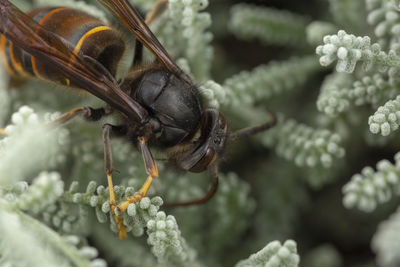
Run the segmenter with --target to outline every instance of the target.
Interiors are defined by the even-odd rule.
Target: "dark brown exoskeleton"
[[[118,225],[120,239],[126,237],[126,231],[122,219],[114,211],[124,212],[129,204],[139,202],[147,193],[154,177],[158,177],[158,171],[149,147],[157,148],[166,153],[168,159],[181,169],[193,172],[202,172],[209,169],[213,179],[209,191],[203,198],[182,203],[170,203],[170,206],[200,204],[210,199],[217,189],[218,181],[218,160],[222,153],[227,142],[242,136],[250,135],[266,129],[274,125],[276,121],[275,115],[271,122],[229,133],[224,116],[215,109],[206,108],[202,102],[199,90],[192,81],[174,62],[147,26],[166,6],[168,0],[160,0],[145,22],[127,0],[98,0],[105,6],[136,36],[135,56],[132,69],[123,79],[120,85],[115,79],[116,67],[122,55],[125,44],[116,31],[99,20],[79,11],[68,8],[52,8],[35,10],[26,15],[6,0],[0,0],[0,42],[3,63],[11,75],[29,75],[72,87],[80,88],[96,96],[106,102],[106,107],[94,109],[90,107],[75,108],[52,123],[61,124],[81,115],[90,120],[97,120],[115,110],[123,119],[123,123],[119,125],[104,124],[103,131],[105,167],[109,187],[111,211]],[[111,174],[113,170],[110,142],[110,133],[122,135],[135,142],[142,154],[148,176],[140,190],[133,196],[127,197],[126,201],[116,205]],[[143,44],[158,58],[154,64],[141,65]]]

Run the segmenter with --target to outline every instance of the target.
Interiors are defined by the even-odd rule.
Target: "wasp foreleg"
[[[108,115],[112,112],[111,108],[108,107],[104,107],[96,109],[89,107],[85,106],[85,107],[73,109],[54,120],[49,123],[50,126],[55,126],[62,125],[67,123],[73,119],[79,116],[83,116],[86,119],[90,121],[96,121],[101,119],[104,115]],[[0,135],[8,135],[7,131],[3,128],[0,128]]]
[[[103,116],[110,114],[112,112],[111,108],[107,107],[103,107],[95,109],[87,106],[85,106],[85,107],[72,109],[72,110],[64,114],[60,117],[57,119],[50,122],[50,125],[60,125],[68,123],[70,121],[75,118],[79,116],[83,116],[86,119],[90,121],[96,121],[100,120]]]
[[[126,201],[116,207],[120,212],[124,212],[128,208],[129,204],[133,203],[137,203],[146,196],[151,185],[154,177],[158,177],[158,170],[155,162],[152,156],[145,137],[139,137],[139,148],[142,154],[146,169],[148,176],[145,182],[142,186],[138,193],[132,196],[126,198]]]
[[[112,126],[106,123],[103,127],[103,133],[104,151],[104,155],[105,171],[107,176],[109,191],[109,199],[112,216],[113,216],[117,225],[119,232],[119,238],[122,239],[127,237],[126,229],[121,216],[117,216],[115,213],[116,203],[115,196],[112,179],[112,172],[114,169],[113,167],[112,154],[110,142],[110,131],[112,130]]]

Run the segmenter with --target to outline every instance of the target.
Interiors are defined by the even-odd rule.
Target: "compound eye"
[[[212,148],[208,148],[206,153],[204,155],[189,171],[192,172],[201,172],[205,171],[210,164],[215,160],[216,156],[216,152]]]

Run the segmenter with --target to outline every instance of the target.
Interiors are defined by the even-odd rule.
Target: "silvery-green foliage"
[[[97,245],[96,247],[101,250],[105,258],[112,262],[118,262],[118,266],[121,267],[142,266],[143,267],[161,267],[162,265],[158,264],[157,260],[149,249],[136,239],[130,239],[124,240],[124,244],[125,245],[121,246],[121,240],[115,238],[115,234],[107,229],[107,228],[100,224],[94,224],[92,229],[93,235],[93,240]]]
[[[24,106],[11,116],[11,123],[4,128],[8,135],[0,139],[0,155],[2,159],[0,163],[0,183],[2,186],[9,185],[15,182],[26,178],[36,171],[43,170],[56,167],[57,165],[65,162],[65,158],[63,146],[68,144],[69,134],[67,130],[61,128],[53,131],[49,131],[48,127],[42,119],[28,106]],[[13,166],[24,166],[17,168]]]
[[[207,102],[209,106],[218,109],[222,105],[228,105],[231,103],[236,103],[237,105],[237,100],[232,92],[226,88],[212,80],[209,80],[206,82],[199,88],[202,95],[203,95]]]
[[[358,30],[364,26],[365,16],[365,0],[329,0],[329,7],[332,14],[336,23],[342,27],[348,27],[351,29]]]
[[[323,185],[334,179],[334,173],[338,170],[341,163],[341,159],[345,157],[345,150],[342,144],[342,140],[341,136],[326,129],[316,129],[307,125],[298,122],[293,119],[286,119],[279,115],[279,120],[277,125],[268,131],[260,135],[259,139],[264,146],[269,148],[273,148],[279,156],[291,162],[297,166],[303,168],[306,173],[305,178],[310,185],[316,188],[320,188]]]
[[[282,11],[274,9],[245,4],[237,4],[231,8],[231,18],[229,23],[230,31],[240,38],[248,40],[254,39],[258,39],[266,43],[290,45],[294,45],[305,44],[305,30],[308,19],[287,11]]]
[[[156,2],[158,1],[156,0],[128,0],[136,7],[138,7],[143,10],[147,12],[151,10]]]
[[[70,187],[58,201],[57,205],[60,206],[55,214],[50,213],[53,208],[50,208],[50,212],[48,216],[52,217],[52,221],[56,220],[57,221],[64,222],[54,226],[62,225],[65,232],[69,232],[72,230],[76,230],[82,226],[82,217],[84,214],[79,213],[78,219],[80,220],[64,221],[69,219],[71,214],[70,213],[60,212],[67,202],[77,204],[81,207],[89,207],[95,209],[97,220],[101,223],[107,222],[110,213],[109,194],[108,188],[106,188],[102,185],[97,186],[96,182],[92,181],[87,185],[85,192],[78,192],[78,182],[73,182]],[[145,197],[138,203],[129,205],[126,213],[123,214],[124,219],[124,223],[128,228],[127,230],[135,236],[139,236],[143,235],[145,227],[149,220],[154,219],[160,207],[164,203],[160,197],[149,198]],[[115,196],[118,203],[122,202],[125,198],[125,197],[134,195],[136,191],[133,187],[114,186]],[[110,222],[111,229],[115,232],[117,232],[117,228],[113,219],[111,219]],[[69,218],[62,218],[64,214],[69,216]],[[66,229],[65,223],[67,223],[67,227]]]
[[[334,246],[330,244],[324,244],[320,246],[319,246],[312,250],[303,258],[302,259],[302,264],[309,267],[318,267],[322,266],[327,267],[338,267],[343,266],[343,261],[340,254]]]
[[[354,102],[354,104],[358,106],[362,105],[369,104],[376,108],[381,105],[386,101],[395,97],[400,93],[398,86],[398,82],[393,80],[386,75],[377,73],[372,76],[367,75],[363,77],[359,80],[353,83],[352,87],[349,91],[349,96]]]
[[[19,8],[24,11],[27,11],[32,8],[32,4],[30,0],[10,0],[10,2],[17,6]]]
[[[26,191],[21,194],[16,201],[16,205],[19,209],[37,214],[43,210],[47,206],[52,204],[63,194],[64,188],[64,184],[61,178],[59,173],[52,172],[54,173],[42,173],[32,181],[32,185],[28,187]]]
[[[330,116],[336,116],[340,113],[346,110],[350,107],[351,103],[349,95],[349,89],[347,89],[351,84],[353,80],[353,77],[347,74],[341,73],[334,73],[326,77],[321,87],[319,95],[317,101],[317,106],[318,110],[327,114]]]
[[[358,32],[350,25],[341,25],[344,30],[339,30],[337,34],[324,36],[323,43],[315,49],[320,58],[321,65],[326,66],[336,61],[336,71],[349,73],[347,84],[343,83],[343,78],[338,73],[333,75],[336,79],[327,80],[326,87],[322,87],[319,99],[317,103],[319,110],[336,117],[345,111],[350,115],[354,114],[356,109],[353,107],[367,104],[375,108],[363,119],[368,122],[370,133],[382,135],[380,138],[372,137],[383,146],[398,149],[396,145],[391,142],[396,138],[386,138],[399,128],[399,88],[398,84],[400,28],[399,1],[395,0],[386,1],[376,0],[365,0],[367,18],[363,21],[373,26],[373,32],[367,32],[368,36],[360,37]],[[386,203],[399,193],[399,152],[394,157],[394,163],[387,160],[380,160],[376,165],[376,171],[371,167],[364,167],[361,172],[352,176],[351,180],[343,188],[343,203],[346,208],[356,207],[361,210],[367,212],[375,211],[379,204]],[[398,220],[397,212],[387,221],[381,224],[372,242],[373,249],[377,254],[377,261],[379,266],[397,266],[399,262],[396,243],[397,239],[395,234]],[[349,34],[344,31],[353,31],[357,35]],[[350,78],[354,81],[352,85],[348,85]],[[353,18],[357,18],[356,11]],[[356,67],[361,64],[361,68]]]
[[[373,115],[369,117],[368,121],[371,133],[378,134],[380,133],[383,136],[388,136],[392,132],[398,129],[400,124],[400,96],[397,96],[395,100],[390,100],[380,107],[377,110]]]
[[[288,120],[281,118],[277,126],[265,133],[263,133],[261,138],[264,145],[275,148],[276,152],[285,159],[293,161],[297,166],[304,167],[315,167],[320,166],[326,168],[331,168],[335,160],[344,157],[345,153],[344,149],[340,144],[341,140],[340,136],[325,129],[321,130],[314,129],[306,125],[299,123],[292,119]]]
[[[293,58],[286,61],[272,62],[266,65],[260,65],[250,71],[244,71],[231,77],[226,79],[223,86],[232,94],[234,94],[236,99],[240,99],[240,105],[246,104],[249,105],[253,105],[257,102],[265,101],[290,90],[294,90],[307,82],[307,78],[317,70],[317,65],[313,56],[307,56],[302,58]]]
[[[398,0],[390,0],[390,2],[396,10],[400,10],[400,1]]]
[[[374,211],[378,204],[387,202],[395,195],[400,194],[399,171],[400,153],[395,154],[395,164],[393,164],[387,160],[382,160],[377,163],[376,167],[376,171],[369,167],[363,168],[360,174],[355,174],[351,179],[343,188],[344,197],[343,200],[343,204],[348,208],[356,207],[361,210],[368,212]]]
[[[195,252],[189,249],[184,238],[182,238],[181,234],[174,216],[170,215],[168,216],[163,212],[158,212],[155,217],[155,218],[148,221],[147,226],[148,242],[152,247],[152,252],[157,258],[160,263],[169,261],[176,266],[185,266],[189,262],[193,261],[195,256]]]
[[[398,88],[398,81],[391,79],[388,75],[377,73],[372,76],[368,75],[364,76],[358,80],[353,82],[354,77],[352,75],[345,73],[334,73],[333,75],[327,76],[321,88],[320,94],[317,101],[317,106],[320,111],[332,116],[337,116],[341,113],[348,111],[354,106],[370,105],[376,108],[385,103],[389,99],[395,98],[400,92]]]
[[[2,64],[0,64],[0,125],[3,125],[5,121],[7,113],[9,109],[10,102],[9,100],[9,96],[7,91],[8,83],[8,75]],[[2,59],[3,61],[2,55],[0,55],[0,63]]]
[[[398,44],[400,35],[400,24],[399,26],[400,18],[398,12],[398,6],[391,1],[384,1],[368,0],[366,1],[368,12],[367,22],[374,27],[374,35],[378,38],[379,42],[383,47],[388,48],[394,49],[398,52],[399,46]]]
[[[383,71],[389,67],[400,67],[400,59],[394,50],[389,50],[389,52],[382,51],[381,46],[377,43],[371,43],[370,37],[366,36],[362,37],[351,34],[347,34],[344,30],[340,30],[337,34],[331,35],[326,35],[323,40],[324,44],[317,47],[316,52],[320,57],[320,64],[323,66],[327,66],[337,60],[336,69],[339,72],[353,73],[357,63],[361,61],[364,70],[369,70],[374,64],[379,66]]]
[[[315,45],[319,44],[325,35],[332,34],[338,31],[337,26],[329,22],[321,21],[313,21],[307,25],[306,32],[307,39],[308,43],[314,46]]]
[[[217,83],[213,80],[209,80],[200,87],[200,91],[207,101],[209,106],[214,108],[240,106],[246,105],[250,108],[257,102],[267,101],[272,98],[283,94],[288,91],[293,90],[302,86],[307,81],[307,77],[315,72],[317,68],[316,62],[312,56],[308,56],[301,58],[293,58],[286,61],[276,62],[272,62],[266,65],[260,65],[250,71],[243,71],[226,79],[222,85]]]
[[[79,255],[85,258],[90,261],[90,267],[106,267],[108,266],[105,260],[100,258],[98,258],[99,254],[99,252],[96,248],[89,245],[88,244],[87,240],[78,236],[74,235],[66,235],[61,237],[70,244],[76,247],[78,250]]]
[[[371,246],[374,251],[377,255],[377,261],[379,266],[390,267],[394,267],[400,265],[400,258],[398,252],[400,248],[399,244],[400,238],[399,234],[400,228],[400,211],[398,210],[390,216],[387,220],[380,223],[378,229],[373,238]]]
[[[234,173],[229,173],[226,175],[221,175],[219,186],[218,193],[213,200],[211,200],[212,205],[209,212],[210,216],[218,223],[212,225],[210,231],[210,236],[207,241],[208,245],[208,250],[216,254],[226,244],[233,244],[238,241],[250,222],[247,218],[254,212],[256,205],[255,201],[250,194],[250,188],[249,184],[242,180]]]
[[[8,136],[0,136],[0,201],[6,205],[0,207],[0,229],[10,246],[0,246],[0,265],[13,264],[20,266],[46,266],[46,262],[36,262],[36,258],[45,258],[51,266],[59,266],[66,262],[75,262],[77,266],[104,266],[109,262],[119,266],[216,266],[226,264],[227,250],[232,264],[256,246],[261,247],[270,242],[264,249],[237,264],[237,266],[299,266],[299,258],[294,241],[287,241],[282,245],[273,238],[284,240],[293,235],[311,184],[315,191],[350,168],[356,149],[361,150],[359,130],[352,125],[366,125],[370,114],[370,131],[386,135],[398,129],[397,106],[399,59],[398,55],[399,0],[329,0],[330,15],[319,9],[319,21],[312,21],[292,11],[277,10],[259,5],[240,4],[233,6],[226,1],[186,0],[170,0],[168,10],[151,26],[177,64],[194,78],[208,107],[221,109],[232,130],[268,121],[270,117],[265,108],[286,114],[277,126],[268,132],[228,146],[233,152],[225,153],[228,164],[221,167],[219,192],[207,205],[178,210],[165,209],[162,202],[191,200],[202,197],[207,191],[207,174],[197,176],[176,172],[157,159],[160,173],[146,198],[130,206],[122,216],[130,237],[125,241],[116,240],[116,224],[110,213],[109,195],[104,171],[101,123],[121,123],[116,119],[106,119],[98,123],[88,123],[79,118],[63,129],[50,130],[42,123],[57,117],[41,113],[58,110],[65,112],[72,108],[87,105],[99,107],[101,102],[87,97],[77,98],[56,92],[55,85],[35,82],[26,83],[15,90],[5,91],[8,81],[0,69],[0,128],[7,126]],[[398,191],[397,160],[395,164],[385,161],[379,162],[377,172],[368,167],[343,188],[345,206],[371,211],[379,203],[388,201]],[[112,136],[112,148],[115,171],[113,175],[116,196],[118,204],[139,190],[146,176],[141,157],[132,143]],[[246,66],[234,56],[227,61],[224,54],[234,37],[241,39],[240,44],[250,45],[246,55],[263,51],[271,54],[269,44],[280,49],[279,61],[265,61]],[[32,5],[62,5],[75,7],[103,19],[116,20],[95,1],[20,0],[14,2],[26,10]],[[374,246],[380,263],[395,262],[395,249],[379,229]],[[334,74],[325,79],[317,99],[315,81],[319,76],[318,60],[309,49],[318,43],[317,53],[323,66],[337,61],[336,68],[342,74]],[[339,250],[318,246],[314,258],[325,258],[333,266],[340,260]],[[130,0],[144,14],[148,14],[156,0]],[[221,28],[217,31],[210,27],[217,18],[225,28],[222,38],[226,38],[228,27],[232,36],[220,43]],[[28,244],[42,244],[49,239],[56,240],[49,247],[59,251],[44,251],[36,245],[30,253]],[[251,163],[250,175],[224,174],[232,168],[241,172],[242,162],[244,167]],[[256,152],[230,163],[230,157],[250,151],[248,147],[255,147]],[[365,114],[355,106],[369,105],[378,111]],[[321,116],[326,122],[321,129],[314,124]],[[56,230],[51,237],[36,230],[50,231],[48,227]],[[26,221],[30,224],[6,224],[1,222]],[[375,28],[373,32],[364,27],[368,21]],[[214,7],[223,2],[222,11],[215,12]],[[25,107],[16,112],[26,102],[36,111]],[[93,243],[91,248],[84,240],[87,236]],[[97,259],[98,249],[106,260]],[[224,20],[223,16],[216,18],[222,12],[231,18]],[[326,113],[319,116],[315,108],[315,101],[319,111]],[[246,233],[255,234],[255,243]],[[217,67],[211,73],[211,66],[215,62]],[[259,45],[263,50],[250,51]],[[276,150],[266,155],[270,147]],[[271,175],[279,182],[273,184]],[[29,240],[22,246],[20,240]],[[148,56],[146,63],[154,60]],[[39,155],[27,153],[40,151]]]
[[[182,0],[173,0],[169,2],[168,9],[161,20],[154,25],[154,29],[160,41],[175,58],[184,57],[189,64],[192,73],[197,81],[204,81],[208,79],[211,65],[211,59],[213,50],[210,44],[213,35],[207,29],[211,24],[210,14],[203,11],[208,5],[208,0],[192,0],[188,1]],[[176,32],[180,32],[180,35],[175,35],[173,39],[171,37]]]
[[[300,259],[297,253],[297,247],[296,243],[292,240],[287,240],[283,245],[278,241],[271,242],[262,249],[256,253],[251,255],[248,259],[240,261],[239,263],[234,266],[239,267],[294,267],[299,265]]]
[[[66,242],[61,236],[33,218],[17,210],[1,199],[0,202],[0,233],[2,238],[0,240],[0,247],[1,255],[0,262],[12,264],[10,266],[67,266],[90,266],[90,262],[84,257],[80,255],[77,249]]]

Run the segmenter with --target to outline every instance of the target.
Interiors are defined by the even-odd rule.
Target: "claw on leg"
[[[123,212],[125,212],[129,205],[133,203],[137,203],[141,201],[141,199],[145,197],[146,196],[149,189],[153,180],[153,176],[149,175],[146,180],[142,187],[138,193],[132,196],[126,198],[126,201],[117,206],[118,211],[122,213]]]
[[[139,148],[142,154],[146,169],[148,176],[145,182],[142,186],[138,193],[132,196],[127,197],[126,201],[119,205],[118,205],[117,209],[121,212],[127,211],[126,210],[131,203],[136,203],[140,202],[142,198],[146,196],[151,185],[154,177],[158,177],[158,171],[157,166],[153,158],[150,150],[147,144],[147,139],[142,136],[138,138],[139,144]]]
[[[110,172],[107,172],[108,188],[109,186],[110,205],[111,211],[117,225],[119,232],[119,238],[122,239],[126,238],[127,236],[125,225],[124,226],[122,216],[117,216],[115,213],[116,203],[115,199],[115,195],[112,181],[112,177]]]
[[[85,107],[77,108],[73,109],[66,113],[61,116],[55,120],[52,121],[48,124],[54,126],[61,125],[65,124],[74,119],[78,117],[83,117],[87,120],[93,121],[97,121],[101,119],[103,116],[108,115],[112,112],[107,106],[105,107],[97,108],[97,109],[86,106]]]
[[[85,115],[89,112],[89,108],[85,107],[81,108],[76,108],[64,114],[55,120],[49,123],[51,125],[61,125],[66,123],[79,116]]]

